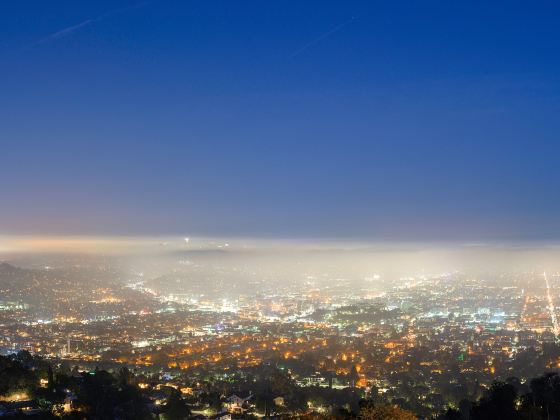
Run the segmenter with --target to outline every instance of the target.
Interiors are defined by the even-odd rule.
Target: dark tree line
[[[463,400],[458,409],[450,409],[440,416],[440,420],[492,420],[501,419],[524,420],[560,420],[560,376],[556,373],[548,373],[531,380],[528,384],[523,384],[516,378],[510,378],[505,381],[495,381],[486,394],[478,401],[474,402]]]
[[[52,366],[40,358],[31,356],[28,352],[21,352],[16,355],[5,357],[0,355],[0,397],[9,397],[15,393],[23,395],[42,411],[32,418],[43,419],[90,419],[103,420],[107,419],[138,420],[158,418],[164,420],[178,420],[188,418],[191,413],[189,407],[182,398],[180,392],[172,388],[168,389],[166,403],[154,410],[151,402],[142,392],[136,384],[134,376],[125,366],[114,374],[101,370],[80,373],[75,369],[69,374],[53,371]],[[6,418],[30,418],[19,411],[7,415]],[[71,410],[66,412],[62,407],[71,400]],[[45,387],[40,386],[40,379],[46,379],[49,384]],[[0,403],[5,408],[9,408],[10,403]]]
[[[190,417],[192,404],[202,404],[220,410],[222,390],[216,383],[192,401],[187,402],[176,388],[166,387],[159,392],[164,394],[164,403],[155,408],[153,400],[137,386],[138,378],[125,367],[114,373],[96,369],[93,373],[55,369],[47,362],[26,352],[6,357],[0,356],[0,398],[16,393],[24,394],[43,411],[37,418],[96,419],[158,419],[165,420],[186,419]],[[263,411],[289,414],[294,412],[305,413],[309,401],[314,406],[329,406],[333,408],[332,415],[337,418],[415,418],[412,413],[381,401],[361,400],[356,388],[348,388],[344,390],[325,389],[316,387],[300,388],[284,373],[269,366],[264,366],[244,378],[240,378],[231,385],[240,390],[250,389],[254,396],[254,404]],[[523,383],[517,378],[494,382],[482,398],[477,401],[462,400],[456,408],[449,409],[439,416],[439,420],[494,420],[501,419],[524,420],[560,420],[560,374],[548,373]],[[287,403],[282,409],[274,406],[273,398],[282,395]],[[69,413],[59,409],[71,398],[72,409]],[[40,386],[40,379],[46,379],[47,386]],[[14,413],[12,418],[19,418],[20,414]]]

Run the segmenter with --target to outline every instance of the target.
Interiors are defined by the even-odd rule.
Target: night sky
[[[184,1],[4,1],[0,3],[0,234],[104,235],[108,234],[145,235],[165,234],[297,238],[356,238],[418,240],[560,240],[560,3],[549,1],[386,1]]]

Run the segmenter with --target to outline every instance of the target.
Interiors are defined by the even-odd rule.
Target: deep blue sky
[[[148,2],[104,1],[17,1],[0,2],[0,233],[101,234],[178,234],[309,237],[428,239],[560,239],[560,4],[552,1],[410,1],[158,1]]]

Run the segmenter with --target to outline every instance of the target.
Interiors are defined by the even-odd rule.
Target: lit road
[[[555,308],[551,294],[550,286],[546,272],[544,272],[543,275],[546,285],[547,292],[548,307],[553,327],[553,331],[557,341],[560,334],[560,329],[556,315]]]

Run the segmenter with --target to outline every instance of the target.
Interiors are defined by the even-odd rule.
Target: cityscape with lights
[[[37,402],[37,390],[49,389],[63,377],[72,384],[51,405],[52,412],[64,417],[84,412],[83,377],[101,371],[118,378],[126,368],[127,383],[138,390],[146,416],[166,416],[167,408],[176,397],[188,416],[202,418],[352,416],[364,410],[364,404],[403,410],[399,415],[448,419],[453,413],[472,412],[477,402],[499,382],[515,388],[519,394],[528,393],[536,377],[560,369],[560,345],[557,314],[560,297],[560,272],[523,271],[468,274],[462,271],[409,273],[395,278],[380,271],[360,277],[356,274],[345,277],[319,266],[291,269],[289,282],[281,275],[274,277],[275,266],[234,255],[248,252],[246,247],[229,247],[226,254],[216,242],[199,248],[193,240],[183,252],[167,252],[157,258],[89,255],[43,256],[17,255],[0,264],[0,352],[6,360],[32,367],[37,384],[7,383],[2,399],[6,412],[15,406],[36,414],[44,410]]]
[[[560,1],[520,1],[236,0],[0,0],[0,420],[560,420],[560,59]]]

